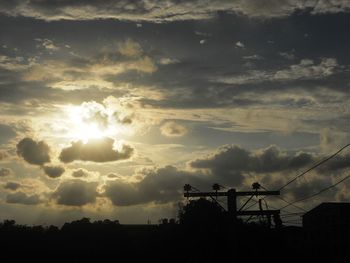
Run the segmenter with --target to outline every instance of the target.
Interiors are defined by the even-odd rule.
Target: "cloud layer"
[[[110,138],[103,138],[101,139],[92,139],[85,143],[81,141],[73,142],[69,147],[62,149],[59,158],[62,162],[67,163],[72,162],[76,160],[82,161],[101,162],[108,162],[129,159],[133,152],[133,148],[127,145],[122,146],[121,150],[114,150],[114,140]]]
[[[130,0],[116,1],[111,0],[103,1],[92,0],[86,1],[36,1],[3,1],[0,7],[3,14],[14,16],[24,16],[47,20],[58,20],[62,19],[73,20],[110,19],[141,21],[153,21],[158,22],[184,20],[195,20],[212,18],[218,12],[223,11],[246,15],[252,17],[281,17],[290,15],[299,10],[305,10],[314,14],[347,12],[350,6],[349,2],[345,0],[324,0],[318,1],[286,0],[254,0],[250,1],[236,0],[215,0],[211,1],[199,0],[191,0],[186,2],[175,0],[168,0],[134,1]]]
[[[219,148],[215,154],[211,155],[206,158],[200,159],[190,162],[190,166],[194,168],[204,169],[208,169],[218,176],[229,176],[231,173],[244,172],[267,173],[298,169],[314,161],[314,157],[307,153],[299,153],[292,155],[288,155],[275,146],[271,146],[258,152],[252,152],[235,145],[228,145]]]
[[[234,145],[228,145],[220,148],[215,152],[209,156],[191,161],[188,165],[193,169],[187,170],[179,169],[173,166],[166,166],[161,168],[145,169],[139,172],[142,179],[137,182],[129,182],[124,179],[111,180],[106,183],[104,195],[110,199],[115,206],[127,206],[151,202],[160,203],[176,202],[182,199],[183,185],[188,183],[202,190],[207,189],[214,183],[219,183],[227,187],[250,188],[250,184],[255,180],[260,181],[268,187],[279,187],[289,178],[285,174],[299,169],[305,167],[315,161],[316,157],[310,154],[301,152],[295,153],[288,153],[281,151],[277,146],[271,146],[267,148],[254,151],[249,151],[238,146]],[[323,177],[314,179],[315,188],[311,188],[303,194],[311,193],[317,186],[321,186],[329,183],[329,179],[325,180]],[[300,190],[300,187],[306,189],[303,183],[290,193],[295,197]]]

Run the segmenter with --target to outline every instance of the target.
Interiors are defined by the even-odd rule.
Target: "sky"
[[[350,2],[343,0],[232,0],[228,1],[202,0],[139,0],[106,1],[88,0],[1,0],[0,5],[0,220],[11,219],[27,224],[57,224],[85,217],[96,219],[110,218],[125,223],[157,223],[159,218],[176,218],[179,202],[187,202],[183,197],[183,185],[188,183],[203,191],[211,190],[212,183],[239,190],[249,190],[255,181],[270,190],[276,190],[298,174],[350,142],[349,133],[350,38],[348,31],[350,24]],[[283,198],[292,201],[308,196],[344,178],[350,165],[350,151],[346,149],[334,158],[282,190]],[[345,182],[314,199],[297,204],[306,210],[324,201],[350,201],[350,182]],[[285,204],[272,196],[267,202],[277,208]]]

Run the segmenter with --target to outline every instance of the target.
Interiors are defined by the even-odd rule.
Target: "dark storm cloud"
[[[59,158],[62,162],[67,163],[72,162],[76,160],[84,161],[101,162],[108,162],[128,159],[132,156],[133,152],[133,148],[127,145],[123,145],[120,151],[114,149],[114,140],[110,138],[103,138],[101,139],[91,139],[85,144],[81,141],[73,142],[69,147],[62,149]]]
[[[21,184],[14,182],[8,182],[4,185],[4,189],[6,189],[14,191],[20,188],[21,186]]]
[[[228,187],[242,187],[244,179],[250,177],[250,173],[264,174],[267,173],[279,173],[303,167],[311,162],[313,159],[312,155],[305,153],[287,154],[280,151],[277,147],[273,146],[255,152],[246,150],[237,146],[224,146],[207,158],[198,159],[190,162],[191,167],[195,169],[188,171],[180,169],[173,166],[168,166],[160,168],[146,169],[140,172],[142,178],[139,182],[133,183],[127,182],[121,179],[111,180],[106,183],[104,195],[110,199],[115,206],[126,206],[152,202],[159,203],[166,203],[181,200],[183,191],[182,188],[184,184],[188,183],[202,190],[209,189],[213,183],[218,182]],[[275,184],[276,177],[268,181],[269,186]],[[279,181],[283,184],[284,177]],[[202,170],[209,170],[209,173]]]
[[[188,181],[197,182],[201,181],[203,179],[193,177],[196,175],[189,172],[180,170],[172,166],[166,166],[166,167],[155,169],[147,169],[142,172],[144,178],[140,181],[136,183],[130,183],[119,179],[108,181],[105,187],[105,196],[109,198],[115,206],[126,206],[152,202],[161,203],[173,202],[181,199],[183,185]]]
[[[140,199],[142,198],[138,192],[137,188],[131,184],[123,182],[124,181],[114,180],[116,181],[108,182],[105,188],[105,196],[109,198],[115,206],[127,206],[134,205],[142,203],[148,203],[146,202],[148,201]]]
[[[107,181],[104,187],[104,192],[102,195],[110,199],[115,206],[128,206],[147,203],[156,203],[160,204],[165,203],[176,202],[182,199],[184,184],[189,184],[203,191],[210,190],[212,183],[219,183],[229,188],[233,187],[241,189],[250,188],[250,184],[251,180],[257,180],[269,189],[277,189],[286,183],[289,178],[288,175],[294,176],[296,171],[301,168],[306,168],[321,158],[309,153],[300,152],[296,153],[284,152],[279,149],[275,146],[271,146],[260,150],[251,151],[235,146],[231,145],[222,147],[206,158],[197,159],[189,163],[192,168],[191,170],[185,170],[170,166],[158,168],[143,169],[136,174],[142,178],[137,182],[129,182],[119,178]],[[324,175],[322,171],[316,170],[313,175],[309,175],[295,182],[295,183],[282,191],[293,200],[308,196],[332,184],[332,180],[338,176],[334,177],[332,174]],[[336,190],[326,196],[333,200],[337,192]]]
[[[46,142],[42,141],[36,141],[30,138],[23,138],[17,145],[17,154],[30,164],[38,165],[42,165],[45,163],[50,162],[50,149]]]
[[[96,189],[98,184],[94,182],[87,182],[80,180],[76,179],[62,182],[51,196],[56,200],[57,204],[69,206],[82,206],[89,203],[94,203],[98,194]]]
[[[290,179],[297,175],[296,171],[307,168],[325,158],[314,154],[304,152],[290,153],[284,152],[275,146],[271,146],[266,148],[255,151],[251,151],[235,146],[229,145],[220,148],[214,153],[206,158],[200,158],[189,163],[191,167],[198,169],[204,169],[209,170],[217,181],[225,184],[230,183],[234,185],[239,185],[245,179],[250,177],[252,173],[260,175],[258,180],[269,189],[278,189],[286,183]],[[287,188],[283,190],[285,194],[290,196],[291,200],[297,200],[312,195],[320,190],[333,184],[333,179],[338,180],[344,176],[344,170],[350,166],[349,162],[350,158],[349,154],[345,154],[332,159],[315,170],[313,175],[308,174],[295,182]],[[322,195],[330,200],[335,200],[339,188]],[[289,178],[288,175],[294,175]]]
[[[26,193],[20,192],[15,192],[17,193],[12,193],[7,195],[6,200],[7,203],[15,204],[34,205],[41,203],[40,197],[37,195],[36,194],[32,195],[27,195]]]
[[[288,155],[284,153],[276,146],[271,146],[258,152],[254,152],[246,150],[238,146],[232,145],[227,145],[218,149],[217,152],[205,158],[198,159],[189,163],[191,167],[199,169],[207,169],[218,178],[221,178],[226,181],[229,180],[237,185],[244,179],[244,173],[248,173],[252,172],[257,173],[269,173],[286,171],[300,168],[314,161],[314,157],[307,153],[299,153],[292,155]]]
[[[338,172],[345,169],[350,167],[350,154],[343,154],[345,155],[341,155],[337,156],[329,161],[323,166],[319,169],[319,171],[327,175],[328,173],[328,175],[335,172]]]
[[[207,19],[213,17],[217,12],[222,11],[233,12],[254,17],[278,17],[290,15],[296,11],[305,9],[314,14],[346,12],[350,6],[347,0],[322,0],[318,1],[286,0],[254,0],[250,1],[238,0],[215,0],[211,1],[199,0],[182,1],[176,0],[155,0],[147,1],[143,0],[139,1],[131,0],[116,1],[110,0],[105,1],[91,0],[86,1],[78,0],[65,1],[51,0],[35,1],[37,0],[23,1],[18,0],[14,1],[6,0],[1,2],[0,9],[2,13],[13,16],[25,16],[48,20],[57,20],[61,19],[76,20],[106,19],[108,18],[124,20],[147,21],[170,21],[194,19]]]
[[[52,178],[56,178],[61,176],[65,171],[64,167],[60,166],[51,166],[45,165],[44,167],[43,165],[43,169],[46,175]]]
[[[297,184],[293,185],[293,186],[286,190],[285,189],[286,193],[290,194],[293,200],[297,200],[311,195],[317,192],[322,189],[332,185],[332,178],[330,177],[314,177],[316,178],[307,179],[307,181],[302,181],[302,180]],[[334,197],[336,192],[327,192],[329,199],[334,200]]]

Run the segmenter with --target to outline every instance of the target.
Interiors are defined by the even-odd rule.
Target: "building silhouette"
[[[349,251],[347,247],[350,241],[350,203],[332,202],[325,203],[322,203],[309,211],[302,216],[303,226],[305,234],[306,242],[312,250],[312,254],[317,254],[321,249],[328,251],[329,254],[336,255],[340,258],[344,258],[349,256]]]
[[[337,229],[342,229],[350,227],[350,203],[336,202],[329,202],[325,203],[322,203],[304,214],[302,217],[303,225],[304,228],[310,230],[318,230],[316,231],[322,230],[322,232],[329,230],[333,231]]]

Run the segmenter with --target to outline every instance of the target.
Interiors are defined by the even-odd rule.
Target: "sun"
[[[70,141],[82,141],[85,143],[92,139],[101,139],[107,137],[120,140],[131,138],[139,128],[138,124],[135,120],[134,116],[129,110],[122,107],[117,107],[114,105],[107,105],[92,101],[86,102],[79,105],[65,105],[62,107],[63,115],[60,115],[58,124],[55,125],[61,129],[59,131],[61,136]]]
[[[69,119],[68,136],[69,137],[75,140],[81,140],[85,143],[92,139],[100,139],[106,137],[110,137],[117,133],[117,127],[113,124],[108,121],[109,115],[102,115],[99,111],[95,112],[90,110],[86,110],[86,108],[78,106],[71,106],[65,109]]]
[[[97,139],[105,137],[105,132],[99,128],[97,123],[86,123],[82,122],[77,130],[77,137],[85,142],[93,138],[93,139]]]

